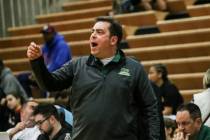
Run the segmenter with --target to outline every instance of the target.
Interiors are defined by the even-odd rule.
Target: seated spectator
[[[154,84],[160,88],[160,92],[163,104],[163,115],[171,115],[176,113],[176,110],[179,105],[183,103],[183,98],[179,92],[179,91],[176,86],[172,83],[170,81],[168,78],[168,72],[166,66],[162,64],[155,64],[151,66],[149,70],[149,78]]]
[[[170,118],[164,118],[164,119],[165,128],[166,140],[173,140],[174,133],[177,127],[176,124],[175,120],[174,120]]]
[[[209,110],[210,106],[210,69],[208,69],[205,74],[203,78],[203,85],[205,90],[203,92],[196,94],[193,95],[193,102],[197,105],[198,105],[201,111],[202,115],[202,119],[205,124],[206,125],[210,127],[210,108]]]
[[[5,125],[8,125],[4,122],[7,122],[8,118],[8,116],[6,115],[9,110],[6,104],[6,95],[1,87],[0,88],[0,133],[2,131],[6,131],[7,130],[7,126]]]
[[[49,25],[45,25],[41,31],[42,35],[45,42],[42,47],[42,53],[44,57],[44,60],[48,70],[51,72],[55,71],[68,61],[71,60],[71,52],[69,47],[63,36],[56,32],[53,26]],[[26,90],[29,97],[32,97],[32,93],[30,85],[31,86],[35,86],[37,87],[35,80],[30,72],[26,73],[23,73],[17,76],[18,78],[18,79],[23,86],[25,90]]]
[[[10,128],[14,127],[17,123],[21,121],[20,118],[20,114],[22,106],[23,105],[25,101],[23,97],[16,93],[10,93],[6,95],[7,107],[9,108],[8,112],[5,112],[5,114],[7,117],[7,121],[5,122],[6,130],[8,130]]]
[[[208,126],[202,125],[201,113],[200,110],[198,106],[192,103],[188,103],[186,104],[182,104],[182,105],[178,107],[176,115],[176,121],[178,129],[176,134],[173,139],[174,140],[210,140],[210,129]]]
[[[25,98],[23,99],[27,99],[28,98],[26,93],[25,92],[23,88],[19,82],[16,78],[12,73],[12,72],[9,68],[5,66],[2,60],[0,59],[0,86],[5,94],[7,95],[7,94],[16,92],[19,95],[23,97]]]
[[[126,13],[137,12],[141,11],[154,10],[158,10],[163,11],[167,10],[167,7],[166,0],[125,0],[123,1],[122,1],[121,5],[120,9],[121,7],[121,13]]]
[[[39,104],[31,99],[24,104],[22,109],[21,112],[21,122],[18,123],[15,127],[8,130],[7,132],[8,132],[11,139],[12,140],[37,140],[38,137],[41,133],[39,129],[35,125],[34,120],[32,114],[34,110],[34,108]]]
[[[33,115],[34,113],[35,121],[40,130],[41,131],[45,133],[49,138],[49,140],[69,140],[71,139],[69,130],[64,127],[62,127],[60,120],[60,118],[56,108],[54,105],[38,105],[35,109]]]
[[[60,121],[63,128],[64,127],[70,131],[68,132],[72,132],[73,121],[73,117],[72,113],[63,107],[58,105],[53,105],[55,106],[60,117]]]

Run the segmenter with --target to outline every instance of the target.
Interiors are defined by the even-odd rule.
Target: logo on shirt
[[[65,140],[71,140],[71,138],[70,133],[66,133],[66,135],[64,139]]]
[[[117,74],[127,76],[131,76],[129,70],[130,69],[125,68],[121,68],[120,72]]]

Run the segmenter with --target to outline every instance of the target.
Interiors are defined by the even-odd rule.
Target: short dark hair
[[[117,41],[118,46],[121,41],[123,36],[123,30],[121,25],[115,20],[111,17],[109,16],[101,16],[96,18],[96,22],[101,22],[99,21],[106,22],[110,23],[110,27],[109,30],[111,34],[111,36],[117,36],[118,38],[118,43]]]
[[[39,104],[39,105],[35,107],[33,114],[33,115],[37,115],[40,114],[44,116],[44,117],[48,117],[52,115],[60,122],[60,118],[58,113],[57,110],[54,105],[50,104]]]
[[[190,115],[190,117],[194,120],[198,118],[201,118],[201,113],[200,109],[196,104],[192,103],[186,103],[181,105],[177,108],[177,112],[180,111],[188,111]]]

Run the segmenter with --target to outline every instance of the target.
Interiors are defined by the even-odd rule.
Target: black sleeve
[[[46,90],[51,91],[56,91],[64,89],[70,87],[72,83],[73,75],[73,70],[72,65],[74,65],[70,62],[66,64],[61,68],[52,73],[49,72],[46,67],[44,63],[44,61],[43,57],[41,57],[37,59],[30,62],[31,64],[32,69],[36,79],[40,87]]]
[[[137,92],[136,90],[137,101],[139,105],[139,107],[140,113],[138,122],[139,122],[140,129],[143,127],[145,134],[148,134],[148,136],[145,136],[147,140],[160,140],[160,120],[158,108],[158,102],[156,97],[146,73],[143,68],[143,66],[142,65],[137,75],[138,80],[137,81]],[[141,126],[142,125],[144,126]]]
[[[49,137],[48,136],[44,134],[40,134],[37,139],[38,140],[49,140]]]

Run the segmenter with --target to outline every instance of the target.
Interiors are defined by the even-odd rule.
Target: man
[[[39,104],[38,103],[32,100],[30,100],[26,103],[25,103],[22,109],[21,114],[21,122],[18,123],[15,127],[8,130],[7,132],[8,132],[11,139],[12,140],[29,140],[37,140],[38,137],[41,133],[38,128],[38,127],[35,126],[34,119],[32,115],[33,112],[35,107]]]
[[[21,96],[25,99],[29,98],[28,97],[25,92],[23,88],[19,82],[16,78],[12,73],[12,72],[9,68],[5,66],[2,60],[0,58],[0,86],[5,94],[7,95],[9,93],[16,93]]]
[[[53,26],[52,26],[48,24],[48,25],[43,26],[42,30],[41,31],[43,38],[45,42],[42,47],[42,51],[45,63],[46,66],[49,71],[52,72],[59,68],[64,64],[70,60],[71,60],[71,51],[69,46],[66,41],[65,41],[63,36],[56,32],[56,31]],[[29,96],[31,97],[32,96],[31,85],[36,87],[37,85],[32,75],[31,76],[31,72],[26,72],[28,73],[23,73],[19,75],[18,76],[19,81],[20,81],[28,95]]]
[[[31,63],[32,68],[39,83],[42,87],[50,91],[61,90],[72,86],[70,97],[70,101],[72,112],[74,117],[73,132],[72,140],[140,140],[140,133],[142,133],[139,128],[143,128],[148,137],[147,140],[159,140],[159,130],[160,123],[157,106],[157,100],[151,86],[143,67],[141,64],[133,59],[126,57],[122,51],[117,48],[122,38],[122,27],[110,17],[98,17],[93,27],[89,42],[90,42],[90,57],[82,57],[76,60],[74,60],[65,65],[60,69],[50,74],[45,67],[40,47],[32,42],[28,48],[27,55]]]
[[[45,62],[46,65],[48,70],[51,72],[59,68],[65,63],[70,60],[71,60],[71,52],[70,48],[67,43],[64,39],[64,37],[56,32],[53,26],[49,25],[45,25],[41,31],[42,34],[45,42],[42,49]]]
[[[180,106],[177,110],[176,118],[176,122],[178,127],[178,131],[173,140],[210,140],[210,128],[204,125],[202,125],[201,112],[198,106],[192,103],[188,103]]]
[[[199,106],[200,110],[201,110],[202,118],[203,123],[209,127],[210,127],[210,109],[209,111],[210,103],[210,99],[209,101],[210,97],[210,67],[206,72],[203,77],[203,86],[205,90],[200,93],[197,93],[193,95],[193,103],[194,103]]]
[[[67,129],[61,125],[60,119],[59,115],[55,106],[50,104],[45,104],[47,105],[38,105],[35,109],[34,113],[33,114],[35,118],[36,125],[39,127],[40,131],[41,131],[49,137],[49,140],[70,140],[70,132],[68,132],[68,129]]]

